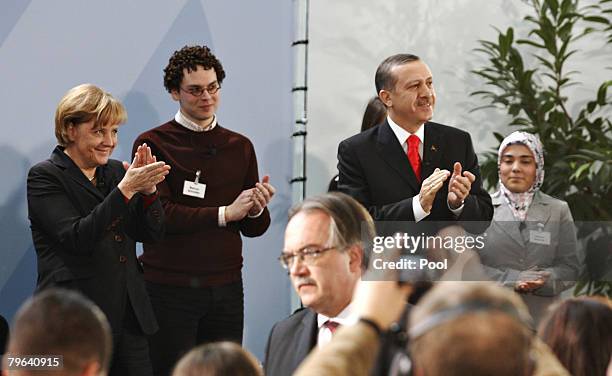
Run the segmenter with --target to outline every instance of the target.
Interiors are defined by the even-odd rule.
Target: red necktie
[[[421,180],[421,159],[419,153],[419,145],[420,141],[418,137],[414,134],[409,136],[407,140],[408,147],[407,155],[418,182],[422,181]]]
[[[328,320],[322,325],[325,327],[330,330],[331,333],[334,334],[336,330],[340,325],[339,323],[334,321]]]

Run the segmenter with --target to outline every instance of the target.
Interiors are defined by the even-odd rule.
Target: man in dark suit
[[[280,258],[281,264],[288,269],[292,283],[305,308],[299,310],[287,318],[275,324],[271,331],[266,349],[264,365],[266,376],[291,375],[313,348],[327,345],[338,326],[353,324],[359,320],[351,304],[353,292],[368,262],[368,256],[364,249],[363,239],[372,238],[375,234],[372,218],[360,204],[349,196],[337,192],[309,198],[299,204],[291,210],[290,219],[285,232],[285,246]],[[384,338],[392,337],[385,332]]]
[[[487,228],[493,213],[490,197],[482,187],[478,163],[469,134],[459,129],[431,122],[436,99],[433,84],[432,74],[427,65],[415,55],[399,54],[385,59],[377,69],[375,80],[379,98],[387,107],[388,115],[385,121],[378,126],[342,141],[338,148],[339,190],[352,196],[364,205],[376,220],[399,221],[480,221],[465,226],[472,232],[481,233]]]

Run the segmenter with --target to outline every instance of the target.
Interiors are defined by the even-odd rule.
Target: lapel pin
[[[435,145],[431,145],[431,146],[430,150],[434,152],[437,152],[437,149]]]

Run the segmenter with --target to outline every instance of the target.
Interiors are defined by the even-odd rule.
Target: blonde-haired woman
[[[112,328],[114,346],[111,375],[151,375],[146,336],[157,330],[157,323],[146,292],[135,250],[135,241],[154,241],[163,235],[163,211],[157,195],[156,184],[162,181],[170,168],[163,162],[157,162],[147,145],[140,146],[131,164],[109,159],[116,145],[119,125],[126,121],[126,112],[122,104],[110,95],[94,85],[84,84],[70,89],[59,103],[55,118],[55,133],[58,144],[48,159],[33,166],[29,171],[27,183],[28,208],[32,234],[38,261],[37,290],[55,286],[78,290],[95,302],[107,316]]]

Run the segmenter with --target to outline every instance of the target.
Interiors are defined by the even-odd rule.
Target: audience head
[[[49,374],[70,376],[77,375],[104,375],[108,372],[111,355],[112,338],[109,325],[102,311],[92,302],[77,292],[61,289],[49,289],[38,294],[26,301],[15,317],[7,350],[7,354],[16,355],[63,355],[63,368],[61,372],[53,371],[48,371]],[[46,375],[45,371],[23,371],[10,374],[21,375]]]
[[[368,262],[368,256],[365,251],[369,246],[363,242],[369,242],[375,234],[373,221],[366,209],[350,196],[338,192],[334,192],[308,198],[291,209],[285,235],[284,249],[280,258],[281,262],[288,270],[293,285],[303,304],[317,312],[330,317],[336,316],[350,303],[355,286]]]
[[[539,337],[550,347],[560,361],[573,376],[604,375],[609,364],[612,353],[612,307],[598,300],[587,298],[576,298],[562,301],[553,309],[540,325],[538,332]]]
[[[475,376],[486,375],[513,376],[529,374],[533,366],[530,356],[532,335],[527,326],[530,319],[526,306],[516,294],[490,283],[441,282],[423,297],[412,311],[410,319],[410,351],[415,367],[415,375],[440,376],[453,376],[468,375]]]
[[[435,92],[433,84],[433,76],[428,66],[417,56],[409,54],[398,54],[386,58],[378,67],[375,77],[375,83],[378,96],[387,108],[389,115],[394,122],[405,129],[415,129],[432,118],[436,100]]]
[[[380,100],[377,96],[370,98],[368,103],[364,112],[362,121],[361,130],[362,132],[375,126],[383,122],[387,114],[387,110],[384,104]]]
[[[255,357],[238,345],[232,342],[219,342],[204,345],[194,348],[179,360],[171,376],[223,376],[227,375],[240,376],[263,376],[263,372]]]
[[[123,105],[109,93],[92,84],[81,84],[69,90],[60,101],[56,110],[55,117],[55,135],[58,144],[65,147],[75,142],[75,131],[86,123],[92,122],[91,128],[95,129],[118,125],[124,123],[127,119],[127,113]]]
[[[544,160],[543,147],[538,137],[532,134],[525,132],[517,131],[512,133],[503,140],[498,151],[498,171],[500,183],[503,187],[503,190],[512,194],[532,193],[536,191],[541,187],[544,177]]]

